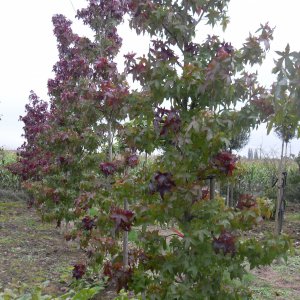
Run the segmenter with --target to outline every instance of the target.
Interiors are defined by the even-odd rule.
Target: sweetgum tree
[[[54,25],[54,33],[58,40],[59,60],[54,66],[55,78],[48,81],[48,87],[50,99],[50,108],[48,124],[49,128],[40,139],[44,151],[52,153],[50,167],[43,172],[42,179],[32,183],[32,189],[38,193],[38,201],[42,204],[47,204],[47,218],[56,218],[59,222],[64,219],[68,221],[80,219],[80,226],[90,218],[96,223],[94,219],[97,212],[93,211],[93,215],[89,216],[88,212],[93,206],[93,202],[101,202],[101,193],[96,193],[97,190],[107,192],[111,185],[107,176],[113,174],[118,167],[112,162],[112,143],[114,133],[117,129],[119,120],[123,118],[125,112],[122,103],[128,92],[127,84],[124,79],[117,71],[116,64],[113,60],[121,45],[121,40],[116,31],[116,26],[122,21],[122,17],[125,11],[123,3],[98,3],[92,1],[88,8],[77,12],[77,17],[81,19],[95,31],[95,37],[94,42],[85,37],[80,37],[71,31],[71,22],[61,15],[55,15],[52,20]],[[110,208],[109,202],[106,209]],[[87,225],[83,229],[91,227]]]
[[[166,238],[158,231],[141,230],[139,246],[144,250],[144,260],[134,267],[132,279],[134,290],[145,291],[150,299],[186,299],[207,298],[211,299],[238,298],[248,293],[241,288],[235,289],[230,286],[230,279],[241,278],[245,272],[244,265],[246,257],[252,267],[269,262],[288,245],[282,240],[278,240],[277,248],[269,246],[277,241],[271,239],[258,242],[253,239],[246,240],[241,237],[241,231],[250,228],[258,221],[255,208],[242,207],[236,211],[224,207],[217,199],[209,202],[203,201],[202,188],[205,184],[204,180],[212,174],[224,179],[234,174],[236,158],[227,151],[230,138],[247,128],[256,125],[255,115],[262,121],[274,111],[264,111],[260,108],[269,104],[269,93],[257,83],[255,74],[249,74],[244,71],[246,66],[261,63],[272,38],[272,29],[267,25],[261,26],[257,36],[249,36],[241,49],[237,49],[227,41],[223,41],[215,36],[209,36],[202,44],[195,41],[196,26],[202,22],[214,25],[220,23],[225,26],[227,21],[226,12],[228,1],[153,1],[142,2],[133,0],[130,4],[130,25],[138,34],[146,31],[152,38],[148,56],[137,58],[132,54],[127,55],[126,72],[139,82],[142,87],[140,91],[133,92],[130,97],[136,100],[130,108],[129,117],[133,120],[139,120],[135,128],[130,127],[124,134],[125,141],[142,151],[152,151],[150,147],[161,149],[156,172],[148,175],[150,196],[146,190],[140,189],[140,201],[136,206],[136,224],[175,224],[180,233],[173,235],[166,243]],[[239,102],[241,110],[234,109]]]
[[[48,82],[51,103],[46,131],[40,134],[36,144],[49,154],[47,167],[38,170],[38,176],[27,179],[27,186],[34,193],[42,213],[58,220],[74,220],[75,228],[66,235],[67,239],[78,238],[86,250],[91,264],[103,266],[101,271],[118,289],[125,288],[140,292],[148,299],[237,299],[250,297],[246,286],[231,283],[236,279],[242,280],[248,263],[252,267],[271,263],[273,259],[287,251],[290,242],[283,236],[279,238],[268,237],[260,241],[243,236],[243,232],[260,222],[256,207],[242,205],[236,209],[224,207],[224,200],[218,197],[207,202],[206,178],[214,176],[223,181],[235,175],[237,157],[227,151],[234,137],[263,121],[273,113],[269,92],[258,84],[256,75],[245,71],[246,67],[262,63],[274,30],[267,25],[261,26],[256,35],[249,35],[241,50],[213,35],[200,42],[195,39],[196,31],[203,23],[209,26],[222,25],[225,30],[228,21],[227,10],[228,0],[150,1],[127,0],[115,1],[90,0],[86,9],[79,10],[76,15],[94,31],[94,41],[74,34],[71,29],[71,23],[62,15],[53,16],[54,32],[58,40],[59,60],[54,67],[55,78]],[[121,46],[121,39],[117,33],[117,27],[127,15],[129,19],[130,28],[140,34],[145,33],[151,37],[149,52],[141,58],[132,53],[125,54],[125,68],[122,74],[118,73],[114,59]],[[137,231],[139,237],[128,253],[122,253],[119,237],[133,229]],[[155,163],[143,166],[139,165],[139,153],[156,153]],[[74,277],[78,279],[85,275],[85,263],[80,262],[74,266]],[[139,89],[130,91],[125,78],[130,78],[141,84]],[[117,158],[113,152],[113,145],[116,138],[124,150]],[[175,228],[172,232],[161,230],[166,226]]]
[[[29,99],[30,103],[25,106],[26,115],[19,118],[24,124],[23,128],[25,141],[22,146],[18,150],[18,162],[9,165],[8,168],[11,172],[19,176],[24,181],[29,179],[34,180],[40,180],[39,172],[43,169],[48,167],[51,154],[50,152],[45,152],[38,142],[40,135],[48,129],[47,123],[49,115],[47,102],[41,100],[32,90]]]
[[[39,135],[33,140],[27,138],[27,143],[43,150],[43,157],[48,164],[36,170],[34,176],[27,173],[22,158],[16,166],[23,168],[20,172],[26,176],[24,185],[35,195],[37,204],[44,218],[49,220],[56,219],[59,226],[62,220],[69,221],[74,221],[76,227],[73,231],[66,234],[67,239],[80,238],[82,247],[86,247],[89,254],[93,253],[96,248],[100,256],[104,256],[108,247],[113,252],[118,245],[114,240],[102,240],[100,236],[108,236],[113,232],[118,232],[120,227],[129,230],[128,225],[123,225],[126,215],[132,223],[132,212],[124,211],[118,207],[118,202],[112,193],[112,185],[115,179],[111,177],[116,172],[122,175],[127,166],[131,168],[138,164],[138,156],[130,149],[126,152],[121,160],[113,161],[112,145],[114,136],[120,125],[119,121],[126,117],[126,107],[123,103],[128,94],[128,87],[124,77],[118,73],[114,59],[119,50],[122,39],[118,36],[116,28],[127,9],[127,4],[114,1],[110,3],[91,1],[86,9],[78,10],[77,17],[94,30],[95,34],[93,41],[85,37],[80,37],[71,30],[71,22],[61,15],[53,16],[54,33],[58,40],[59,60],[53,67],[55,77],[47,82],[50,99],[50,106],[45,124],[40,124],[32,114],[34,110],[38,111],[36,103],[23,119],[25,123],[25,133],[29,125],[37,128]],[[76,268],[85,270],[80,262]],[[21,156],[30,154],[29,148]],[[47,128],[41,133],[41,125]],[[114,230],[115,223],[119,225]]]

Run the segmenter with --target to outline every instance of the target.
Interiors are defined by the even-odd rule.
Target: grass
[[[0,205],[4,203],[11,203],[11,205],[17,205],[13,203],[16,202],[23,202],[28,200],[29,199],[29,195],[25,192],[21,190],[19,191],[10,190],[0,189]],[[1,206],[0,208],[1,210]]]
[[[293,212],[295,213],[291,213],[287,215],[286,214],[285,220],[291,222],[300,222],[300,213],[298,212]]]
[[[272,299],[280,297],[282,299],[295,299],[297,298],[292,298],[292,292],[287,290],[278,289],[274,288],[274,286],[266,284],[259,287],[256,287],[252,288],[253,294],[253,300],[265,300]]]
[[[266,300],[281,299],[300,300],[300,289],[299,285],[300,279],[300,251],[299,249],[295,251],[295,255],[290,255],[287,262],[282,261],[275,261],[271,266],[253,270],[252,272],[245,276],[244,280],[245,284],[250,286],[253,293],[253,300]]]
[[[0,148],[0,158],[2,163],[2,160],[4,164],[12,163],[16,161],[17,157],[17,155],[16,151],[5,150],[2,148]]]

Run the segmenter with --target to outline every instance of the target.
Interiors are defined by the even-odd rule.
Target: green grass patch
[[[253,299],[258,300],[263,300],[284,299],[300,299],[300,297],[293,287],[299,279],[300,269],[300,253],[296,250],[294,255],[289,255],[287,262],[282,260],[276,261],[270,266],[270,269],[265,270],[267,275],[274,274],[271,276],[265,276],[261,272],[259,276],[251,273],[244,276],[243,284],[249,286],[253,294]]]
[[[256,280],[257,280],[257,278],[254,274],[250,273],[248,273],[244,275],[243,278],[243,282],[245,285],[249,285],[250,284]]]
[[[17,159],[17,152],[15,151],[4,150],[3,148],[0,148],[0,159],[2,164],[2,161],[4,165],[15,162]]]
[[[129,232],[128,235],[128,241],[133,243],[137,243],[138,239],[138,232],[134,230],[133,230]]]
[[[16,242],[15,238],[8,236],[6,237],[0,237],[0,245],[14,245]]]
[[[266,285],[250,287],[253,293],[252,298],[254,300],[273,300],[274,298],[281,297],[280,299],[291,299],[292,291],[291,291],[287,289],[280,289],[271,285],[265,284]]]
[[[300,256],[298,255],[293,255],[295,256],[290,256],[289,255],[288,260],[286,263],[284,262],[276,264],[273,265],[273,270],[274,270],[282,275],[282,277],[286,277],[290,274],[300,274]]]
[[[298,212],[294,212],[296,213],[292,213],[286,214],[286,218],[285,216],[286,221],[293,222],[300,222],[300,213]]]
[[[9,210],[19,207],[23,206],[23,204],[19,202],[15,202],[16,201],[12,202],[0,202],[0,209],[3,210]]]

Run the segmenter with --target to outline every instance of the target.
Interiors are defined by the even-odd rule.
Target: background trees
[[[273,71],[277,76],[277,81],[273,86],[273,92],[272,90],[275,115],[269,118],[269,129],[274,126],[278,135],[279,135],[282,140],[281,158],[278,170],[278,183],[277,181],[278,188],[276,208],[276,212],[275,216],[276,220],[275,232],[280,235],[283,219],[284,201],[283,197],[285,181],[284,174],[286,171],[286,165],[285,160],[286,154],[284,155],[284,145],[286,145],[286,152],[287,154],[287,144],[295,135],[297,130],[297,135],[299,138],[299,57],[300,59],[299,52],[294,52],[290,53],[290,48],[288,44],[284,52],[277,52],[280,58],[276,61],[276,65]]]

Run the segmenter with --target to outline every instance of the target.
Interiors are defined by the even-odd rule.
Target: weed
[[[129,242],[136,243],[138,242],[138,232],[134,230],[133,230],[129,232],[128,237]]]

